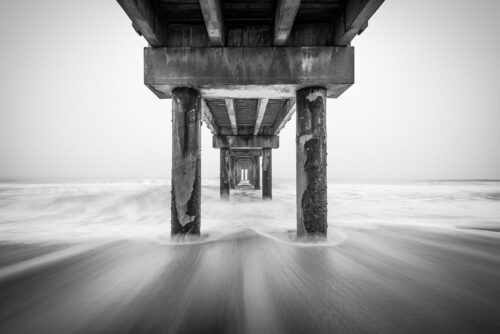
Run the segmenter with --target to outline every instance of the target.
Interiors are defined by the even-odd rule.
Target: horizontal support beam
[[[211,46],[224,46],[224,28],[222,11],[221,6],[221,0],[199,0],[200,5],[204,19]]]
[[[279,136],[213,136],[213,148],[279,148]]]
[[[385,0],[348,0],[346,3],[345,10],[341,12],[340,16],[337,20],[337,25],[335,29],[335,45],[349,45],[356,35],[361,33],[368,25],[368,21],[371,17],[378,9]]]
[[[228,116],[230,120],[232,130],[234,135],[236,135],[238,134],[238,130],[236,121],[236,117],[234,104],[234,100],[232,99],[225,99],[226,107],[228,112]]]
[[[280,112],[277,117],[275,122],[273,126],[274,128],[274,135],[278,135],[295,112],[296,108],[296,100],[294,99],[289,99],[285,104]]]
[[[143,36],[152,47],[166,46],[166,39],[167,35],[165,26],[157,12],[153,6],[151,1],[123,0],[116,0],[123,9],[131,20],[134,28],[138,34]]]
[[[229,156],[244,157],[254,157],[261,156],[262,154],[262,150],[260,149],[250,149],[246,150],[236,149],[231,149],[229,153],[231,155]]]
[[[300,0],[278,0],[276,8],[275,22],[274,33],[274,39],[273,44],[276,46],[284,46],[287,41],[293,26],[294,21],[301,2]]]
[[[215,121],[215,119],[207,104],[205,99],[201,99],[201,112],[202,120],[206,123],[207,127],[211,130],[212,134],[216,135],[219,134],[219,129]]]
[[[235,99],[258,99],[262,98],[273,99],[293,99],[296,95],[296,91],[307,86],[305,85],[227,85],[223,86],[217,85],[204,85],[199,88],[200,93],[204,98],[211,99],[224,99],[228,98]],[[336,84],[326,85],[327,93],[327,97],[332,98],[337,98],[350,87],[352,83],[347,84]],[[168,93],[171,90],[173,86],[161,86],[159,87],[161,91],[155,90],[157,86],[147,85],[161,98],[169,98]]]
[[[218,85],[204,85],[199,90],[201,95],[207,98],[218,99],[226,98],[239,99],[259,99],[264,98],[268,99],[277,98],[290,98],[295,97],[296,91],[294,85],[226,85],[222,86]]]
[[[283,98],[284,94],[293,99],[296,90],[309,86],[321,86],[327,88],[327,97],[337,97],[350,86],[354,83],[354,48],[350,47],[255,47],[201,48],[179,47],[177,48],[145,48],[145,84],[161,98],[170,98],[172,89],[176,87],[192,87],[200,91],[205,98],[211,98],[203,93],[213,90],[238,96],[240,89],[248,95],[252,94],[252,88],[258,88],[261,92],[264,87],[270,92],[276,92],[276,95],[258,96],[260,98]],[[228,95],[223,98],[233,98]],[[249,87],[245,92],[244,87]]]
[[[254,128],[254,134],[256,137],[259,133],[262,122],[267,106],[269,99],[259,99],[257,109],[257,113],[256,120]]]

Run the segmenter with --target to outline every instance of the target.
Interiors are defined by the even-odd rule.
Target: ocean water
[[[170,190],[169,179],[132,179],[110,180],[5,180],[0,183],[0,241],[43,243],[104,240],[127,240],[165,242],[170,239]],[[382,226],[409,226],[439,228],[472,228],[493,230],[500,227],[500,182],[488,181],[444,181],[438,182],[390,183],[328,183],[328,221],[330,229],[330,241],[337,242],[343,238],[336,228],[373,229]],[[219,200],[218,180],[205,180],[202,189],[202,236],[209,238],[225,237],[248,230],[276,235],[293,235],[296,228],[295,180],[278,180],[273,181],[273,201],[262,201],[260,191],[248,190],[232,190],[230,202]]]
[[[314,242],[295,239],[295,184],[293,180],[274,180],[273,201],[261,201],[260,192],[249,190],[232,191],[230,201],[220,201],[218,180],[205,180],[202,189],[202,238],[193,240],[170,240],[170,188],[168,180],[17,180],[0,183],[0,333],[260,333],[279,334],[306,333],[500,333],[500,182],[426,182],[382,184],[329,183],[328,187],[329,222],[328,239]]]

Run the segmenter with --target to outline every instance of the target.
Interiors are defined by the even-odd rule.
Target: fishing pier
[[[279,148],[279,133],[296,112],[296,136],[297,232],[298,236],[327,235],[327,185],[326,98],[337,98],[354,83],[354,49],[350,42],[366,29],[370,18],[382,4],[383,0],[177,0],[117,0],[132,22],[133,29],[150,43],[144,50],[144,84],[160,99],[172,99],[172,185],[171,213],[172,234],[200,234],[201,180],[200,127],[203,120],[213,135],[213,148],[220,150],[220,192],[222,200],[229,198],[232,189],[242,184],[262,190],[263,199],[272,199],[272,150]]]

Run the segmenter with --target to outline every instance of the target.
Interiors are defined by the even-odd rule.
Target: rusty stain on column
[[[172,93],[172,170],[171,193],[171,235],[184,234],[200,234],[201,179],[200,129],[201,115],[201,110],[200,106],[201,100],[199,93],[195,90],[191,88],[175,88]]]
[[[262,199],[272,199],[272,149],[268,148],[263,148],[262,167]]]
[[[297,235],[302,236],[327,236],[327,157],[326,126],[326,89],[319,87],[309,87],[297,90],[296,103],[297,122],[296,145],[297,163],[296,167],[297,185]]]

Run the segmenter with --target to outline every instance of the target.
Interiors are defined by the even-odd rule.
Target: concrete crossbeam
[[[274,148],[279,148],[279,136],[213,136],[213,147],[216,148]]]
[[[232,149],[230,150],[230,154],[231,156],[244,157],[260,157],[262,154],[262,150],[260,149]]]
[[[326,87],[328,97],[337,97],[350,86],[354,83],[354,47],[228,47],[196,48],[184,47],[170,48],[145,48],[145,84],[161,98],[170,98],[172,89],[181,86],[192,87],[199,90],[203,97],[207,98],[204,93],[219,89],[218,95],[220,99],[223,92],[237,96],[242,92],[249,96],[249,88],[261,89],[265,87],[268,92],[276,92],[276,96],[260,96],[260,98],[280,98],[284,95],[293,99],[295,91],[307,86],[316,85]]]

